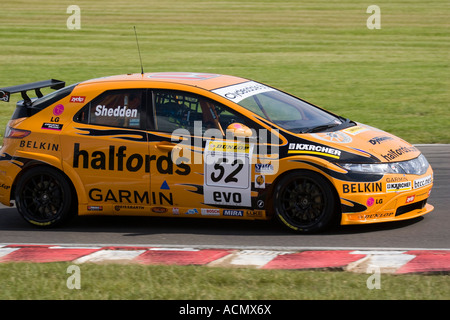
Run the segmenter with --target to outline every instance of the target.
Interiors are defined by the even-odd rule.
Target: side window
[[[202,134],[207,128],[216,128],[216,125],[209,110],[210,107],[208,103],[207,99],[197,95],[184,92],[167,90],[158,90],[154,92],[154,102],[156,117],[156,127],[158,131],[171,132],[181,128],[186,129],[193,135],[195,126],[201,125]]]
[[[158,90],[154,92],[154,101],[156,117],[156,127],[158,131],[171,132],[180,128],[186,129],[192,134],[200,132],[198,127],[194,133],[194,125],[201,125],[201,132],[203,133],[209,129],[219,129],[224,135],[228,126],[232,123],[238,122],[246,125],[249,121],[244,117],[220,104],[210,99],[197,95],[180,91]]]
[[[145,105],[144,102],[144,90],[138,89],[129,89],[125,90],[114,90],[105,92],[87,104],[77,115],[75,121],[96,125],[108,126],[126,128],[142,129],[144,126],[144,116],[142,116],[142,110]]]

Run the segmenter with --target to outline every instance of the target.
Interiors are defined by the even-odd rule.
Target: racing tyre
[[[41,227],[51,227],[62,224],[75,215],[76,211],[72,205],[73,199],[72,191],[70,186],[63,174],[56,170],[48,167],[37,167],[29,170],[21,177],[17,185],[15,195],[17,209],[24,219],[31,224]]]
[[[336,200],[330,184],[321,175],[308,171],[300,171],[286,174],[276,186],[274,192],[274,206],[275,214],[280,222],[286,226],[299,233],[311,233],[321,231],[329,227],[336,217],[335,210]]]

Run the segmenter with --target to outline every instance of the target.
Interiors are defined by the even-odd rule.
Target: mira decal
[[[260,93],[271,91],[275,91],[274,89],[265,85],[253,81],[249,81],[240,84],[228,86],[226,87],[217,89],[212,91],[213,92],[233,102],[237,103],[244,99]]]
[[[325,156],[330,157],[337,159],[339,159],[341,154],[341,151],[336,149],[319,145],[315,145],[296,143],[289,143],[289,149],[288,153],[291,154],[308,154]]]
[[[174,164],[172,160],[171,151],[166,156],[164,155],[157,157],[154,155],[142,155],[138,153],[127,154],[127,146],[119,146],[116,150],[116,146],[110,145],[107,152],[99,151],[94,151],[90,154],[87,150],[82,150],[79,143],[74,143],[73,162],[73,167],[77,168],[81,167],[85,169],[89,168],[98,170],[123,171],[136,172],[144,168],[145,172],[149,174],[152,161],[156,162],[156,168],[159,173],[164,174],[169,174],[188,175],[191,171],[190,166],[181,161],[184,161],[183,157],[178,158],[177,164]]]

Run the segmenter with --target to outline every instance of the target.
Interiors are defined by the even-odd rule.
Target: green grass
[[[68,2],[54,1],[2,1],[0,16],[0,87],[52,78],[60,79],[72,83],[96,77],[140,71],[139,60],[132,26],[137,26],[145,71],[189,71],[231,74],[266,82],[344,116],[388,131],[414,143],[450,143],[450,113],[448,109],[450,105],[450,36],[448,19],[450,6],[449,1],[376,1],[381,10],[381,30],[369,30],[366,26],[368,2],[347,0],[299,1],[278,1],[258,0],[250,1],[172,0],[164,1],[112,0],[92,1],[80,0],[75,2],[81,9],[81,30],[68,30],[66,26]],[[18,96],[9,104],[2,103],[0,114],[0,127],[4,127],[10,117]]]
[[[368,299],[399,300],[407,299],[428,300],[449,300],[450,277],[446,275],[423,276],[419,275],[380,275],[380,289],[368,289],[366,283],[370,275],[341,272],[284,270],[264,270],[191,266],[156,266],[109,264],[104,265],[90,264],[80,264],[80,289],[67,289],[67,280],[72,274],[67,273],[68,263],[1,263],[0,270],[0,300],[19,299],[61,300],[78,299],[147,299],[208,300],[212,299],[225,300],[303,300],[328,299],[363,300]]]

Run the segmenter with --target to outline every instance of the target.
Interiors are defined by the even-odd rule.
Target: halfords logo
[[[400,147],[402,148],[394,149],[396,150],[391,149],[384,155],[382,154],[381,156],[386,160],[393,160],[402,155],[406,153],[418,151],[417,150],[415,147]]]
[[[157,158],[156,155],[142,155],[138,153],[126,154],[127,146],[119,146],[116,151],[116,146],[110,145],[107,152],[98,151],[94,151],[90,154],[87,150],[82,150],[79,143],[74,143],[73,163],[73,167],[77,168],[81,167],[85,169],[91,168],[97,170],[123,171],[136,172],[144,168],[145,172],[149,174],[152,161],[156,162],[156,168],[160,174],[169,174],[188,175],[191,171],[190,166],[182,162],[186,160],[182,157],[178,158],[179,162],[175,165],[172,160],[171,152],[169,152],[167,156],[164,155]]]
[[[334,158],[339,159],[341,154],[341,151],[333,148],[326,147],[326,146],[295,143],[289,143],[289,149],[288,153],[307,154],[320,155]]]

